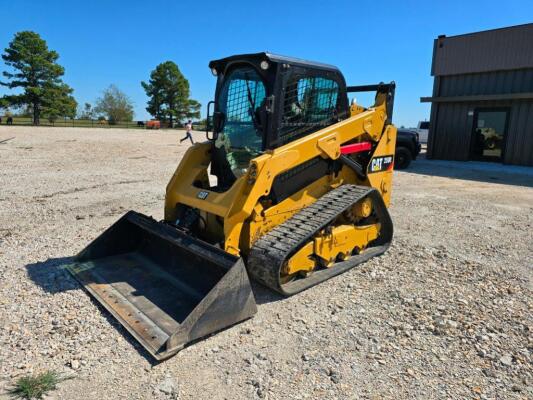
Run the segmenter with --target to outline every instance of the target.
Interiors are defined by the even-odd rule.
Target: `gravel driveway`
[[[533,177],[529,169],[481,167],[474,171],[465,164],[417,160],[408,171],[396,173],[391,211],[395,225],[395,243],[385,255],[297,296],[283,299],[254,283],[259,310],[254,318],[192,345],[165,362],[155,364],[127,332],[81,289],[60,266],[130,208],[162,219],[165,187],[188,144],[177,145],[182,132],[105,129],[0,127],[0,140],[15,138],[0,144],[0,393],[18,377],[51,368],[74,375],[46,398],[67,399],[320,399],[533,398],[533,301],[532,296],[533,244]]]

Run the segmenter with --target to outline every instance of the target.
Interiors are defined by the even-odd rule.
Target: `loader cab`
[[[211,173],[217,176],[221,189],[229,188],[238,177],[246,173],[250,160],[267,151],[278,147],[335,123],[348,116],[348,102],[344,77],[338,69],[334,66],[266,53],[258,53],[234,56],[210,62],[209,66],[213,74],[217,76],[217,86],[215,94],[212,135],[208,136],[213,143]]]

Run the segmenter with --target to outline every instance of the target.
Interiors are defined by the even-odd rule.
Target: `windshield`
[[[262,133],[260,129],[258,110],[263,105],[266,95],[264,84],[256,70],[251,67],[242,67],[232,71],[227,77],[221,90],[218,102],[218,108],[225,116],[225,122],[223,133],[226,142],[226,146],[233,150],[240,149],[255,153],[261,152],[262,148]]]

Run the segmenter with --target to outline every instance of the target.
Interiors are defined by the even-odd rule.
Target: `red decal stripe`
[[[372,149],[372,143],[370,142],[359,142],[361,143],[356,143],[350,144],[343,146],[341,146],[341,154],[349,154],[361,152],[368,151]]]

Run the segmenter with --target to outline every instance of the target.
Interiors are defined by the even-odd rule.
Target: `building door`
[[[471,158],[476,160],[495,161],[502,162],[509,113],[509,109],[499,109],[476,109],[474,115],[474,125],[471,150]]]

